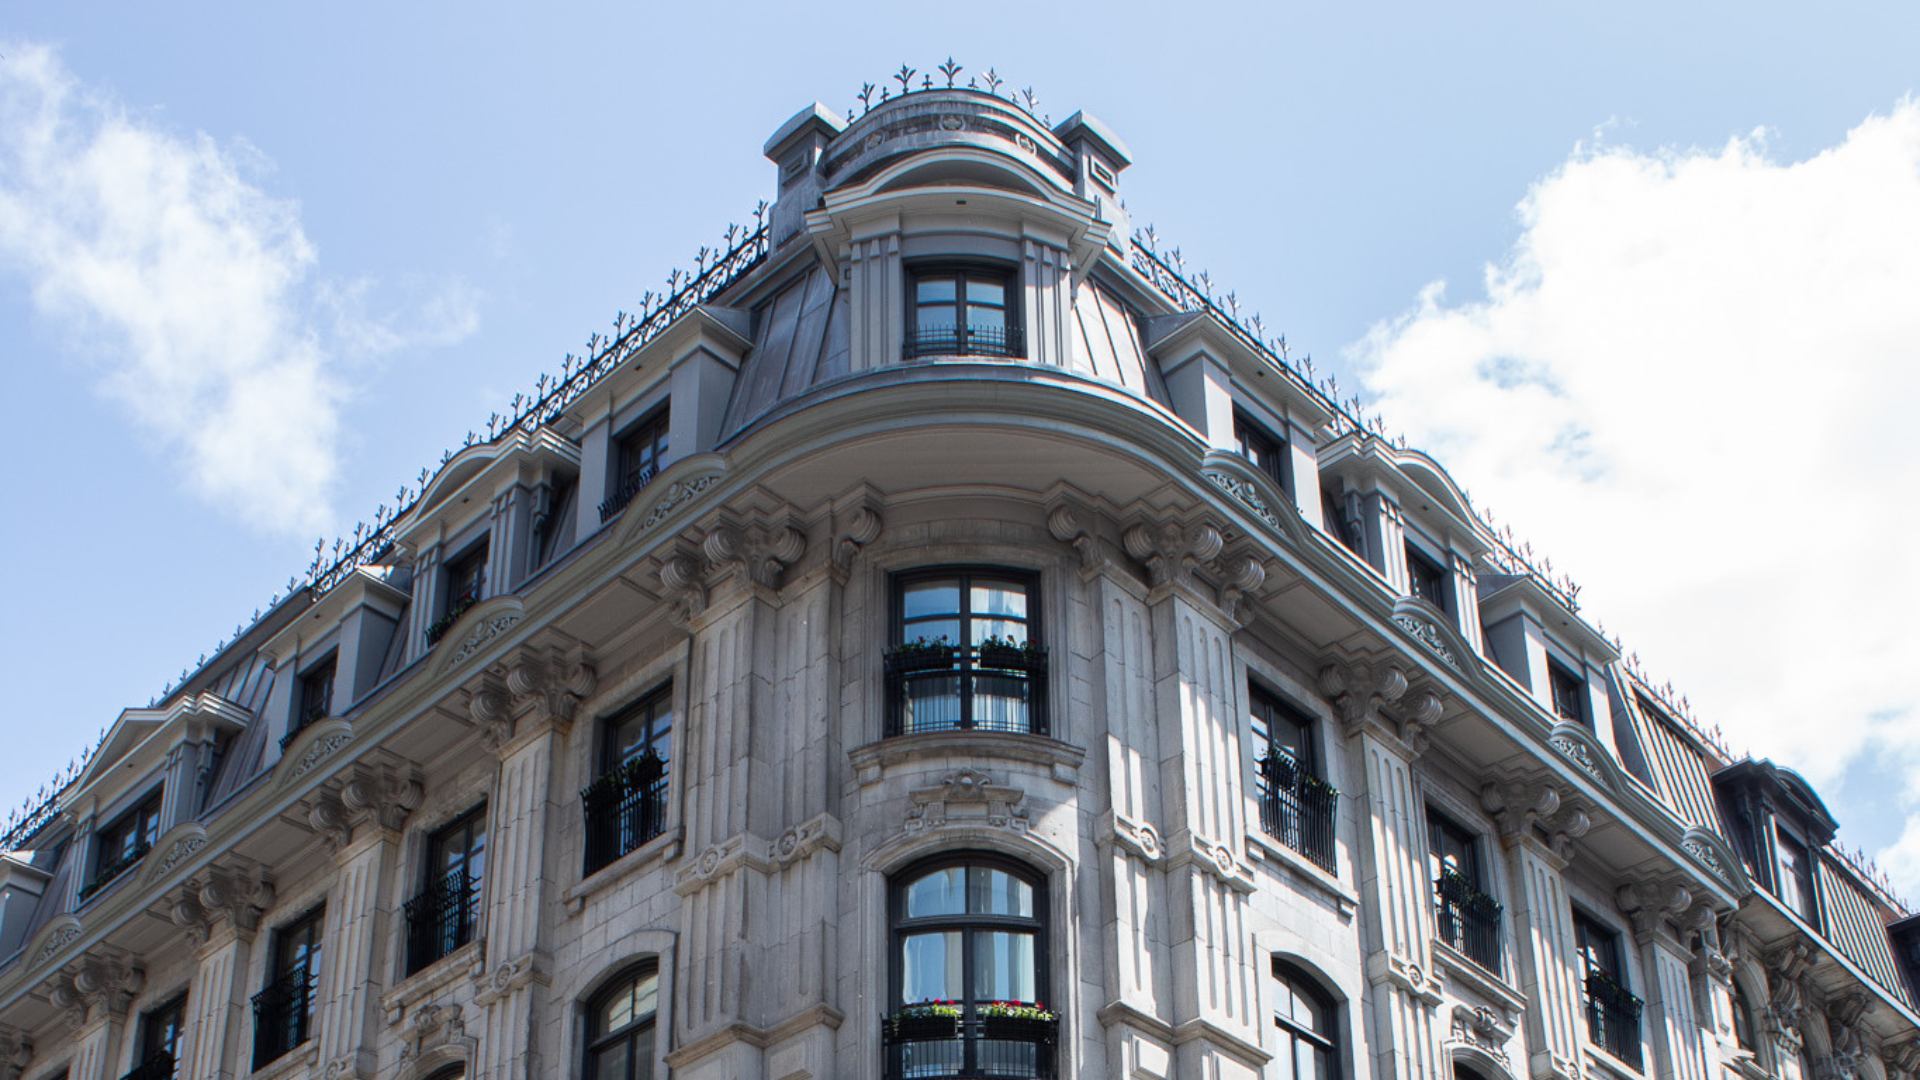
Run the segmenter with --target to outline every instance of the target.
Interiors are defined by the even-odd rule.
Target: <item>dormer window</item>
[[[1291,494],[1292,489],[1289,480],[1287,445],[1285,441],[1237,408],[1234,414],[1234,435],[1237,452],[1257,469],[1266,475],[1284,492]]]
[[[1813,926],[1819,926],[1817,896],[1815,891],[1812,856],[1807,846],[1786,829],[1775,826],[1775,841],[1777,861],[1776,894],[1783,903]]]
[[[668,407],[663,405],[627,430],[617,441],[614,448],[613,479],[609,496],[602,504],[600,510],[602,523],[608,521],[629,503],[637,492],[650,483],[664,465],[669,449],[670,412]]]
[[[482,597],[485,584],[486,566],[489,544],[483,539],[458,557],[448,562],[446,569],[447,579],[447,614],[453,615],[477,603]]]
[[[1010,275],[1003,271],[981,268],[926,270],[914,275],[914,309],[904,348],[905,359],[933,356],[969,356],[1018,357],[1024,355],[1024,344],[1018,327],[1013,325],[1009,311]]]
[[[1555,714],[1564,720],[1591,727],[1586,708],[1587,688],[1583,678],[1555,659],[1549,657],[1547,663],[1552,702]]]
[[[1447,600],[1447,573],[1439,563],[1428,556],[1414,544],[1408,543],[1405,548],[1410,594],[1449,614],[1451,610]]]
[[[300,675],[298,691],[298,704],[294,728],[295,732],[332,714],[332,696],[336,672],[336,654],[329,655]]]
[[[79,892],[79,900],[84,901],[120,876],[137,863],[150,851],[160,835],[161,791],[156,789],[140,803],[120,816],[97,833],[95,849],[95,875]]]

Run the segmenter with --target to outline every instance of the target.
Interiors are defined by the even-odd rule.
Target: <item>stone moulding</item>
[[[58,953],[70,945],[81,936],[83,929],[81,921],[73,915],[62,915],[50,920],[30,944],[26,952],[35,967],[43,966]]]
[[[353,724],[343,719],[332,718],[317,722],[302,730],[289,746],[274,770],[276,787],[283,790],[299,782],[349,746],[354,740]]]
[[[1698,864],[1707,870],[1710,876],[1726,885],[1738,896],[1744,896],[1752,890],[1752,886],[1741,864],[1725,841],[1716,834],[1698,827],[1689,827],[1682,837],[1681,848]]]
[[[140,880],[142,890],[150,887],[157,881],[171,873],[205,845],[207,838],[206,830],[196,822],[186,822],[175,827],[157,840],[143,867]]]
[[[1478,657],[1444,612],[1425,601],[1411,597],[1400,597],[1395,600],[1391,618],[1393,623],[1449,669],[1478,681],[1483,676]]]
[[[1283,538],[1292,548],[1305,549],[1309,546],[1308,527],[1289,497],[1266,475],[1252,468],[1242,457],[1214,449],[1203,457],[1200,473],[1205,480],[1225,493],[1274,533]]]
[[[522,620],[524,610],[520,598],[513,595],[501,595],[486,599],[470,608],[455,626],[431,650],[442,655],[437,664],[437,672],[444,673],[463,664],[504,635]]]
[[[637,493],[617,524],[619,544],[629,544],[649,533],[697,502],[725,479],[728,471],[725,459],[718,454],[704,453],[688,456],[672,463],[650,484]]]

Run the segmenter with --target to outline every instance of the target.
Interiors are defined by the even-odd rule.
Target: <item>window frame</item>
[[[490,823],[488,803],[484,800],[425,835],[419,892],[402,906],[406,925],[405,977],[409,978],[475,940],[483,904]],[[447,841],[459,834],[465,837],[457,865],[442,869]],[[463,872],[463,887],[456,893],[447,883],[456,870]],[[457,908],[450,921],[444,909],[450,903]],[[473,866],[477,857],[480,869]]]
[[[332,715],[332,701],[338,669],[338,649],[334,648],[300,672],[296,685],[295,710],[291,732],[297,732],[317,721]]]
[[[1258,471],[1269,478],[1291,501],[1295,497],[1292,479],[1291,447],[1287,439],[1277,434],[1243,407],[1236,405],[1233,411],[1235,451]]]
[[[908,286],[903,290],[906,307],[901,358],[908,360],[943,356],[1027,359],[1023,330],[1019,320],[1020,275],[1018,266],[992,259],[911,262],[904,267]],[[971,322],[961,323],[961,315],[973,306],[967,298],[966,283],[970,277],[979,281],[995,280],[1001,286],[1001,343],[981,346]],[[952,337],[935,340],[922,340],[920,315],[923,308],[951,306],[954,312]],[[953,301],[920,299],[921,282],[951,277],[955,282]]]
[[[1468,828],[1451,815],[1428,803],[1426,813],[1429,879],[1434,891],[1435,935],[1475,964],[1496,976],[1503,976],[1504,940],[1504,908],[1493,895],[1491,868],[1483,861],[1486,849],[1484,832]],[[1447,885],[1445,874],[1450,871],[1458,876],[1467,889]],[[1449,863],[1449,843],[1460,852],[1461,858]],[[1475,927],[1476,920],[1490,924],[1490,928]]]
[[[593,993],[585,1002],[582,1032],[580,1077],[584,1080],[652,1080],[658,1052],[659,1008],[661,993],[661,967],[657,957],[649,957],[623,970]],[[622,993],[631,993],[649,978],[654,982],[654,1009],[641,1018],[635,1018],[623,1027],[595,1035],[603,1007]],[[628,1069],[623,1077],[600,1077],[597,1054],[622,1042],[626,1043]],[[648,1052],[643,1056],[637,1053],[637,1039],[646,1034]]]
[[[324,957],[326,904],[322,902],[300,915],[273,928],[267,952],[266,986],[254,998],[254,1070],[280,1059],[312,1039],[322,962]],[[276,1030],[261,1023],[262,998],[276,991],[280,985],[297,973],[304,975],[301,1006],[297,1020],[282,1025],[283,1033],[295,1036],[286,1045],[274,1047],[264,1040]],[[304,946],[304,952],[292,953],[290,947]]]
[[[117,879],[149,853],[161,834],[161,816],[164,806],[164,784],[154,788],[95,832],[93,851],[93,877],[80,896],[84,900]]]
[[[483,532],[478,538],[443,563],[441,575],[445,588],[440,606],[442,617],[452,617],[485,599],[487,595],[487,574],[491,545],[491,532]],[[471,579],[471,589],[462,588],[463,579]]]
[[[1452,576],[1445,564],[1445,557],[1437,558],[1429,554],[1422,544],[1408,536],[1404,544],[1409,596],[1425,601],[1452,619],[1456,617]],[[1429,581],[1432,595],[1421,585]]]
[[[136,1069],[156,1063],[156,1058],[165,1053],[171,1064],[166,1076],[178,1076],[180,1043],[183,1039],[188,992],[183,990],[141,1014],[137,1054],[135,1064]],[[156,1045],[156,1024],[171,1021],[171,1038],[162,1045]]]
[[[597,720],[592,752],[597,768],[595,779],[580,791],[585,835],[582,850],[582,876],[590,877],[668,832],[674,759],[673,738],[679,710],[671,677]],[[640,752],[622,755],[616,733],[635,718],[643,716],[645,735]],[[647,764],[649,756],[658,766]]]
[[[1251,791],[1258,810],[1258,831],[1278,844],[1301,855],[1329,874],[1337,873],[1337,790],[1327,781],[1321,767],[1322,744],[1321,718],[1256,678],[1250,670],[1246,680],[1246,737],[1252,771]],[[1273,741],[1275,720],[1284,720],[1298,730],[1301,746],[1298,754],[1287,752]],[[1267,759],[1277,751],[1279,756],[1271,765]],[[1274,787],[1276,780],[1286,785],[1284,789]]]
[[[984,564],[960,564],[914,568],[889,574],[888,666],[885,733],[888,737],[932,732],[975,731],[1051,736],[1046,636],[1041,574],[1034,570]],[[960,609],[951,616],[959,640],[947,643],[954,649],[950,667],[932,666],[920,671],[901,672],[891,659],[901,647],[930,642],[924,635],[909,641],[909,624],[950,621],[946,614],[909,618],[906,613],[908,591],[918,583],[954,580]],[[974,679],[980,675],[1025,682],[1025,728],[1004,726],[976,715]],[[975,621],[1025,622],[1026,635],[1018,662],[1027,666],[1021,671],[982,666],[977,647],[971,644]],[[914,677],[937,678],[944,675],[956,678],[956,720],[943,724],[937,719],[908,727],[906,700]],[[1017,587],[1024,593],[1026,613],[1023,618],[974,613],[971,595],[977,581]]]
[[[1285,1062],[1289,1080],[1339,1080],[1343,1067],[1340,1035],[1342,1014],[1341,1001],[1333,995],[1305,968],[1276,954],[1271,959],[1270,977],[1288,988],[1290,999],[1308,998],[1325,1019],[1326,1031],[1319,1031],[1300,1022],[1297,1015],[1285,1013],[1276,1008],[1271,1014],[1272,1022],[1284,1042],[1273,1060]],[[1324,1069],[1316,1077],[1299,1077],[1298,1052],[1303,1042],[1316,1052],[1316,1061],[1324,1061]]]
[[[1777,819],[1773,822],[1774,838],[1774,853],[1773,894],[1782,904],[1817,931],[1821,930],[1822,899],[1818,890],[1817,851],[1789,826]],[[1796,849],[1801,856],[1799,873],[1790,869],[1787,855],[1788,848]],[[1795,896],[1788,896],[1789,880]]]
[[[1556,718],[1592,729],[1594,725],[1591,713],[1590,687],[1586,678],[1572,666],[1549,653],[1546,657],[1547,679],[1552,710]],[[1562,707],[1563,690],[1570,697],[1576,715],[1569,715]]]
[[[1643,1000],[1633,994],[1628,951],[1623,944],[1626,939],[1620,930],[1576,906],[1571,911],[1576,957],[1581,966],[1582,1009],[1586,1014],[1586,1037],[1592,1046],[1631,1065],[1638,1071],[1642,1069],[1643,1053],[1641,1049],[1645,1034],[1642,1022]],[[1633,1002],[1627,1016],[1613,1021],[1632,1033],[1631,1041],[1619,1047],[1611,1046],[1604,1030],[1607,1019],[1604,1007],[1597,1009],[1592,996],[1592,977],[1597,973]],[[1606,963],[1600,963],[1603,946]]]

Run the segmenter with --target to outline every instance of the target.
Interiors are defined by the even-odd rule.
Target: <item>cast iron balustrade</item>
[[[1435,885],[1436,923],[1440,938],[1463,953],[1477,965],[1498,977],[1502,969],[1502,905],[1480,891],[1468,877],[1450,869],[1443,869]]]
[[[1275,747],[1257,763],[1261,820],[1264,831],[1287,847],[1300,853],[1317,865],[1331,872],[1334,867],[1334,824],[1338,790],[1305,769],[1290,755]]]
[[[153,1054],[123,1076],[122,1080],[171,1080],[175,1075],[176,1064],[174,1056],[162,1050]]]
[[[972,650],[922,642],[890,648],[884,656],[889,706],[887,736],[950,730],[978,730],[1047,735],[1046,711],[1048,654],[1044,648],[1030,645],[984,645]]]
[[[304,963],[295,966],[251,999],[254,1015],[255,1039],[253,1066],[256,1070],[281,1057],[308,1040],[316,987],[316,974]]]
[[[952,325],[929,325],[908,329],[902,355],[909,359],[931,356],[985,356],[1003,358],[1021,358],[1024,354],[1023,334],[1019,327],[984,325],[963,327]]]
[[[1640,1028],[1642,1001],[1600,970],[1590,967],[1585,984],[1587,1014],[1590,1040],[1614,1056],[1637,1070],[1642,1067]]]
[[[101,867],[94,877],[79,889],[77,897],[78,902],[84,902],[116,880],[132,867],[140,862],[151,849],[150,845],[141,845]]]
[[[463,865],[435,879],[417,896],[403,905],[407,926],[408,975],[413,974],[470,942],[473,938],[481,883],[470,876],[467,867]]]
[[[883,1019],[882,1032],[885,1051],[885,1080],[922,1080],[926,1078],[966,1078],[970,1080],[1056,1080],[1057,1021],[1010,1017],[988,1017],[963,1020],[928,1018]]]
[[[585,874],[591,874],[660,835],[665,829],[667,780],[666,763],[649,751],[631,760],[593,782],[581,792],[585,825]]]
[[[600,522],[605,524],[624,509],[641,489],[651,482],[657,474],[657,468],[650,467],[634,474],[621,483],[611,496],[599,505]]]

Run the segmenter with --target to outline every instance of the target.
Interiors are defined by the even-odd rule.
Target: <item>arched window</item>
[[[1045,883],[1031,870],[1005,859],[975,853],[920,864],[895,878],[889,895],[892,927],[890,1013],[883,1035],[888,1048],[887,1078],[954,1077],[1016,1078],[1051,1076],[1057,1019],[1048,1002]]]
[[[1733,1028],[1737,1046],[1750,1052],[1757,1052],[1757,1042],[1754,1012],[1750,1001],[1742,987],[1735,983],[1732,989],[1732,998],[1731,1003]]]
[[[1273,973],[1277,986],[1274,1022],[1279,1031],[1280,1046],[1274,1065],[1274,1075],[1284,1080],[1334,1080],[1338,1075],[1336,1004],[1305,972],[1276,958],[1273,963]]]
[[[584,1080],[649,1080],[653,1075],[656,1012],[658,993],[658,964],[649,961],[622,975],[590,1001],[588,1008],[587,1039],[583,1074]]]

